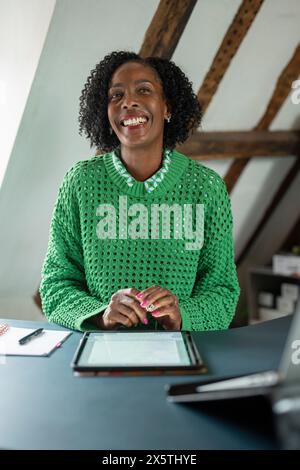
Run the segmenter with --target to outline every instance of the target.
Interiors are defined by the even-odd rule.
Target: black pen
[[[35,330],[29,334],[23,337],[19,340],[19,344],[22,345],[26,344],[28,342],[35,337],[38,336],[44,331],[43,328],[38,328],[40,329]]]

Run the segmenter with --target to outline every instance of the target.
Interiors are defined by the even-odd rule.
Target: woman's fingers
[[[122,325],[128,328],[130,328],[135,325],[131,319],[130,316],[126,315],[124,315],[120,312],[114,312],[114,314],[111,319],[115,324],[116,326],[118,325]]]
[[[131,327],[133,324],[131,316],[132,314],[136,315],[129,309],[127,310],[126,306],[122,306],[116,303],[111,303],[107,308],[102,316],[102,322],[105,329],[113,329],[117,328],[119,324],[129,327]]]
[[[140,302],[143,301],[147,301],[151,294],[157,293],[157,294],[161,291],[166,290],[164,289],[158,285],[154,285],[142,291],[136,295],[136,297]]]
[[[138,317],[132,309],[126,305],[122,303],[121,302],[118,306],[118,313],[122,315],[122,320],[123,320],[122,324],[125,326],[131,327],[132,326],[136,326],[139,322],[140,321]]]
[[[124,296],[126,297],[122,300],[122,304],[133,311],[137,320],[137,324],[139,321],[146,325],[148,324],[147,313],[140,305],[140,304],[134,297],[130,297]]]
[[[174,297],[170,295],[166,295],[166,296],[157,299],[151,300],[149,302],[149,306],[150,304],[152,305],[156,308],[154,309],[159,309],[166,306],[170,306],[171,307],[176,305],[175,302]]]
[[[167,330],[174,330],[178,331],[182,328],[181,327],[182,322],[180,314],[176,306],[173,308],[169,306],[165,306],[151,313],[153,317],[154,318]]]
[[[166,289],[159,286],[154,286],[148,289],[137,295],[137,297],[141,303],[140,306],[146,309],[149,305],[153,306],[152,308],[158,309],[159,308],[167,305],[174,306],[178,305],[178,300],[176,296]]]
[[[154,318],[158,318],[166,316],[170,317],[171,319],[175,318],[175,314],[170,307],[171,306],[163,306],[159,308],[159,310],[157,309],[150,313]]]
[[[129,326],[129,321],[130,320],[130,326],[136,326],[140,322],[146,325],[148,324],[147,316],[147,312],[141,307],[135,296],[139,291],[134,288],[129,288],[125,289],[121,289],[112,295],[110,304],[108,310],[108,315],[111,320],[116,321],[116,312],[120,313],[129,319],[129,320],[126,321],[121,317],[118,316],[118,318],[123,325]]]
[[[139,294],[140,290],[139,292],[136,288],[126,288],[128,289],[123,289],[120,291],[118,292],[121,292],[126,295],[133,298],[137,298],[135,297]]]

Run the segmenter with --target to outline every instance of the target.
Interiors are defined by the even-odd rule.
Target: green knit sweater
[[[48,249],[43,267],[40,291],[43,309],[49,320],[69,328],[83,331],[96,328],[87,320],[92,316],[105,310],[113,293],[124,288],[134,287],[140,291],[155,284],[162,286],[178,296],[183,330],[211,330],[228,328],[233,317],[240,292],[234,262],[232,231],[232,217],[229,197],[223,180],[213,171],[173,150],[170,167],[162,182],[149,194],[142,182],[136,181],[129,187],[113,164],[112,153],[78,162],[66,175],[60,188],[52,219]],[[141,323],[138,328],[157,329],[157,321],[149,314],[149,323],[147,327]]]

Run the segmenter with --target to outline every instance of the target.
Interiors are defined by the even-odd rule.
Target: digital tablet
[[[101,375],[126,374],[130,375],[165,374],[175,375],[196,374],[207,372],[190,332],[150,331],[129,332],[121,330],[117,331],[93,332],[85,333],[76,351],[71,365],[76,375]]]

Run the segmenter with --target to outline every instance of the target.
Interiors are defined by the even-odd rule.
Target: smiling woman
[[[233,317],[239,294],[239,289],[233,255],[232,220],[230,202],[224,182],[216,173],[175,150],[176,144],[183,143],[201,122],[201,108],[191,84],[180,68],[170,61],[156,57],[142,58],[134,53],[121,51],[109,54],[92,71],[81,94],[79,120],[81,133],[85,133],[92,146],[102,149],[103,154],[77,163],[66,175],[60,189],[52,220],[49,244],[43,268],[40,292],[44,311],[49,320],[78,330],[129,328],[134,327],[151,329],[188,330],[220,329],[228,327]],[[186,243],[193,236],[198,243]]]

